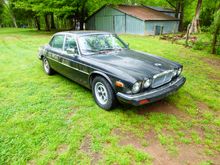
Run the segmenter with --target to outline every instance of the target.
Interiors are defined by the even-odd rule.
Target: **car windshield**
[[[118,35],[108,34],[93,34],[91,35],[87,35],[79,37],[78,41],[80,49],[82,53],[82,54],[87,55],[91,55],[99,53],[105,53],[111,51],[116,51],[121,50],[125,48],[126,48],[126,44],[120,39],[116,36]]]

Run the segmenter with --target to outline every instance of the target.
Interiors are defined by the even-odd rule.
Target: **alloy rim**
[[[44,68],[47,73],[49,72],[49,64],[47,60],[45,58],[44,61]]]
[[[101,82],[97,82],[95,85],[95,95],[99,103],[103,105],[107,103],[108,99],[107,89],[106,88]]]

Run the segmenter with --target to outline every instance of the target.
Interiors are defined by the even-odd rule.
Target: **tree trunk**
[[[87,0],[84,0],[82,3],[81,11],[80,18],[80,30],[84,30],[84,24],[86,13],[86,6],[85,8]]]
[[[216,45],[218,40],[217,39],[219,34],[220,28],[220,24],[218,24],[218,26],[215,31],[213,35],[212,49],[212,54],[216,54]]]
[[[54,19],[54,13],[51,13],[51,29],[56,29]]]
[[[218,10],[216,13],[216,20],[214,24],[215,24],[215,29],[213,35],[212,48],[212,52],[210,53],[215,54],[216,54],[216,45],[218,41],[218,39],[220,32],[220,6]]]
[[[175,16],[175,18],[179,18],[180,8],[181,10],[180,6],[181,8],[180,2],[176,2]]]
[[[5,2],[7,1],[4,0],[2,1],[4,5],[8,11],[9,13],[15,28],[18,28],[15,16],[10,6],[11,5]]]
[[[73,18],[69,18],[69,22],[70,28],[71,30],[75,30],[75,28],[73,24]]]
[[[196,10],[195,15],[191,23],[191,28],[190,26],[189,34],[194,33],[198,33],[200,31],[199,24],[199,20],[200,12],[202,4],[202,0],[198,0]]]
[[[35,16],[35,24],[37,28],[38,31],[42,30],[41,29],[40,24],[40,20],[38,16]]]
[[[82,20],[80,20],[80,30],[84,30],[84,21]]]
[[[45,21],[45,29],[46,31],[50,31],[50,27],[48,18],[48,14],[46,14],[44,15]]]
[[[191,25],[189,24],[187,27],[186,39],[185,44],[186,48],[188,46],[189,34],[189,30]]]
[[[16,29],[17,28],[18,28],[16,21],[16,19],[13,13],[11,15],[13,22],[13,23]]]
[[[183,22],[184,18],[184,13],[185,1],[183,0],[180,2],[180,17],[179,30],[180,32],[184,30],[184,26]]]

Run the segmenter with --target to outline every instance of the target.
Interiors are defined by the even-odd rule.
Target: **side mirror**
[[[69,54],[76,54],[76,50],[73,48],[68,48],[67,50],[66,48],[66,52]]]

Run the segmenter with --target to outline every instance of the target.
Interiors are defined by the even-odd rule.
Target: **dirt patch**
[[[116,130],[118,136],[119,135],[120,135],[120,138],[119,145],[123,146],[130,145],[131,145],[138,149],[148,153],[153,157],[153,164],[156,165],[162,165],[166,164],[173,165],[178,165],[179,163],[173,158],[172,158],[162,145],[155,139],[157,139],[156,136],[155,132],[152,130],[151,130],[145,135],[144,139],[141,139],[137,137],[133,134],[128,132],[124,133],[122,132],[119,133],[119,129]],[[148,146],[143,146],[141,143],[142,140],[142,142],[145,141],[147,145]]]
[[[75,112],[76,111],[71,111],[67,114],[66,118],[69,119],[70,119],[74,116]]]
[[[90,149],[91,145],[90,146],[91,142],[91,137],[90,136],[86,136],[83,141],[81,145],[80,150],[84,151],[82,152],[90,153],[91,151],[91,147]]]
[[[183,118],[187,118],[188,120],[188,118],[187,114],[180,110],[178,108],[171,104],[163,100],[160,101],[152,103],[140,108],[138,111],[138,114],[142,115],[153,112],[160,113],[169,114],[177,116]]]
[[[202,102],[197,102],[197,107],[201,110],[209,110],[210,109],[207,104],[206,104]]]
[[[202,62],[203,61],[209,65],[209,66],[215,68],[213,69],[217,69],[220,70],[220,60],[216,58],[202,58]]]
[[[208,78],[215,81],[220,82],[220,76],[213,74],[209,73],[208,76]]]
[[[36,162],[33,160],[31,160],[27,162],[27,165],[36,165]]]
[[[172,165],[179,165],[180,163],[176,160],[175,159],[175,158],[170,156],[170,155],[165,149],[158,141],[154,140],[152,140],[152,141],[144,150],[148,153],[153,157],[153,164],[156,165],[163,165],[167,164]]]
[[[116,129],[111,132],[116,135],[120,137],[119,144],[121,146],[131,145],[134,147],[139,150],[141,150],[151,155],[153,159],[153,164],[156,165],[163,165],[167,164],[172,165],[192,165],[201,163],[203,161],[209,161],[209,160],[215,164],[217,164],[220,162],[220,158],[218,154],[214,154],[218,156],[214,156],[216,157],[207,156],[204,151],[204,146],[200,145],[192,144],[176,144],[178,149],[178,155],[171,155],[165,148],[157,139],[157,137],[156,133],[152,130],[151,130],[147,133],[143,139],[140,139],[130,132],[123,132],[119,130],[121,129]],[[145,140],[147,144],[148,145],[144,146],[140,143],[144,141],[142,140]]]
[[[58,146],[57,150],[56,150],[58,155],[62,154],[68,151],[69,147],[67,144],[62,144]]]
[[[200,59],[202,60],[202,61],[207,64],[216,71],[220,70],[220,62],[219,58],[207,58],[204,57]],[[220,74],[219,74],[216,72],[207,72],[207,77],[211,80],[215,81],[220,82]]]
[[[181,162],[181,164],[185,164],[189,165],[198,164],[202,162],[202,161],[206,161],[210,160],[215,164],[217,165],[220,161],[220,156],[211,157],[206,155],[205,154],[204,149],[203,151],[204,146],[200,145],[188,144],[189,145],[183,144],[179,144],[181,145],[178,145],[179,150],[179,154],[177,158],[178,162]]]
[[[55,165],[56,164],[56,160],[53,160],[49,162],[48,165]]]
[[[93,152],[91,149],[91,142],[92,140],[90,136],[86,136],[83,140],[83,141],[80,147],[80,150],[89,155],[92,159],[91,161],[91,165],[96,164],[97,164],[98,161],[102,159],[102,155],[101,154],[97,152]]]
[[[91,156],[92,158],[91,165],[94,165],[98,163],[98,161],[102,159],[102,155],[100,153],[96,152],[94,154],[93,152]]]
[[[112,129],[112,133],[111,134],[119,137],[120,138],[119,143],[119,145],[124,146],[128,145],[132,145],[137,148],[142,149],[143,149],[142,141],[143,143],[145,139],[142,140],[141,138],[129,131],[123,131],[118,128],[113,130]]]
[[[119,145],[124,146],[128,145],[132,145],[136,148],[141,149],[143,149],[143,147],[140,142],[141,140],[137,137],[131,133],[129,134],[131,135],[127,134],[126,136],[125,134],[121,140],[120,138]]]

